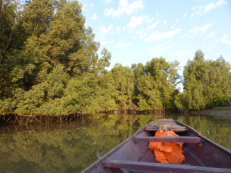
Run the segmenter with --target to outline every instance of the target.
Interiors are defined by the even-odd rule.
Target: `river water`
[[[51,124],[44,126],[26,126],[22,127],[10,125],[0,126],[0,172],[46,172],[51,173],[68,172],[79,172],[101,157],[125,139],[132,135],[135,131],[149,122],[161,118],[172,118],[187,124],[195,129],[208,138],[231,150],[231,118],[223,118],[207,116],[171,115],[161,115],[157,116],[151,115],[90,115],[92,116],[81,117],[79,120],[62,124]]]

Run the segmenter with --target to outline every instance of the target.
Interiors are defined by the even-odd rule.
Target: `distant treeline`
[[[184,74],[183,78],[178,75],[178,62],[169,63],[163,58],[154,58],[145,64],[135,64],[130,68],[117,64],[110,70],[105,70],[110,64],[111,54],[106,49],[102,49],[101,55],[98,54],[99,47],[99,43],[94,41],[94,35],[91,28],[85,28],[85,19],[81,11],[81,6],[77,1],[55,0],[37,0],[27,1],[22,5],[18,4],[19,1],[9,0],[2,0],[0,4],[0,100],[0,114],[35,115],[66,115],[78,113],[91,113],[116,110],[136,110],[143,111],[173,109],[186,109],[195,110],[209,108],[216,106],[225,106],[230,104],[231,88],[231,69],[230,64],[221,57],[214,61],[210,60],[204,60],[204,55],[201,50],[196,51],[194,59],[189,61],[184,68]],[[179,82],[183,82],[184,92],[180,92],[177,88]]]

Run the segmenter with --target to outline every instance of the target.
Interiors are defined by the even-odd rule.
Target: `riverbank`
[[[231,110],[225,109],[221,109],[217,110],[213,109],[209,109],[207,110],[201,110],[199,114],[202,115],[217,116],[226,117],[230,117],[231,119]]]
[[[74,113],[76,114],[60,115],[24,115],[14,114],[0,115],[0,125],[1,123],[16,124],[20,125],[37,124],[48,124],[52,122],[61,124],[65,122],[70,122],[74,120],[82,119],[82,118],[87,116],[91,114],[78,113]],[[150,111],[140,111],[134,110],[128,109],[130,110],[121,110],[107,111],[103,111],[99,113],[94,113],[97,114],[112,114],[117,115],[115,114],[126,115],[144,114],[159,115],[163,115],[167,113],[168,114],[172,113],[176,113],[176,110],[170,109],[164,110],[166,109],[159,109]]]

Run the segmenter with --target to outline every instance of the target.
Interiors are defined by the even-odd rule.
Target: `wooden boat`
[[[134,135],[130,137],[115,148],[99,160],[94,163],[81,172],[84,173],[148,173],[154,172],[175,173],[231,173],[231,152],[223,147],[206,138],[202,136],[196,131],[190,127],[184,124],[174,120],[170,119],[160,119],[145,126],[139,129]],[[155,158],[153,151],[148,148],[149,142],[183,142],[183,153],[185,157],[185,161],[181,164],[166,164],[158,163]],[[162,125],[167,125],[169,129],[175,131],[180,137],[153,137],[155,133]]]

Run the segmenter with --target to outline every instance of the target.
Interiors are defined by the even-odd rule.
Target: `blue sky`
[[[90,26],[95,34],[95,40],[101,43],[101,47],[107,48],[112,53],[111,63],[111,67],[118,63],[129,67],[134,63],[145,63],[153,58],[162,56],[169,62],[176,60],[180,62],[180,69],[181,76],[183,67],[189,59],[193,58],[196,50],[201,49],[205,55],[205,59],[210,59],[215,60],[222,54],[225,60],[231,63],[231,0],[193,0],[189,1],[181,0],[109,0],[80,0],[83,7],[83,14],[86,19],[86,26]]]

